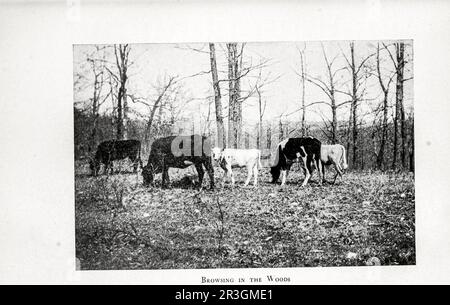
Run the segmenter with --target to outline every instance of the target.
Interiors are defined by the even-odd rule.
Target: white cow
[[[213,159],[217,161],[222,169],[224,170],[224,178],[222,184],[222,186],[225,182],[225,176],[231,177],[232,184],[234,187],[235,181],[234,176],[231,168],[241,167],[239,168],[246,167],[248,172],[248,176],[244,186],[248,185],[253,175],[254,178],[254,186],[257,186],[258,182],[258,169],[262,168],[260,160],[261,158],[261,151],[257,149],[221,149],[216,147],[212,149]]]
[[[336,169],[336,174],[333,183],[334,184],[338,175],[342,177],[343,171],[348,168],[347,160],[346,155],[346,150],[344,146],[339,144],[333,145],[321,145],[321,154],[322,172],[325,177],[325,166],[334,165]]]

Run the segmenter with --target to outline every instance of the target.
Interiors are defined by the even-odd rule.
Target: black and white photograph
[[[154,44],[74,45],[74,122],[76,259],[80,270],[255,268],[404,265],[414,265],[416,261],[415,230],[413,40],[381,41],[328,41],[306,42]]]
[[[450,284],[450,223],[449,154],[450,148],[449,55],[449,1],[363,0],[326,1],[274,0],[112,0],[0,0],[0,284],[129,285],[167,285],[147,291],[151,298],[159,296],[168,304],[271,300],[281,303],[302,294],[296,285]]]

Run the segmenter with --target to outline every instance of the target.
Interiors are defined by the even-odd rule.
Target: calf
[[[248,172],[247,179],[245,183],[247,187],[253,175],[254,181],[253,185],[257,187],[258,181],[258,168],[262,167],[260,162],[261,154],[260,150],[256,149],[251,149],[247,150],[241,149],[222,149],[215,147],[213,150],[213,159],[217,161],[222,169],[224,170],[224,178],[222,183],[224,186],[225,180],[225,176],[231,177],[232,184],[234,187],[235,181],[234,176],[232,170],[232,168],[240,167],[238,168],[246,167]]]
[[[319,170],[319,184],[322,184],[322,170],[320,158],[321,148],[321,143],[318,139],[311,137],[307,137],[303,138],[289,138],[278,144],[276,153],[275,154],[275,159],[271,168],[272,183],[276,183],[282,174],[282,181],[281,185],[284,185],[290,169],[293,163],[301,160],[303,169],[305,173],[305,178],[302,184],[303,187],[307,184],[313,171],[312,167],[313,163]]]
[[[194,165],[198,173],[199,179],[199,186],[202,186],[204,175],[203,165],[208,173],[210,180],[210,188],[214,189],[214,170],[212,164],[210,143],[207,137],[196,135],[189,136],[171,136],[155,140],[152,144],[150,153],[147,164],[142,171],[144,186],[153,183],[155,174],[162,173],[162,187],[165,187],[166,181],[169,182],[169,177],[168,172],[169,168],[179,168],[183,169],[188,167]]]
[[[135,173],[140,163],[142,167],[141,154],[141,142],[137,140],[111,140],[109,141],[105,141],[99,144],[94,158],[90,162],[90,167],[91,171],[94,176],[98,175],[102,162],[105,166],[105,173],[107,173],[109,166],[113,167],[113,161],[118,160],[122,160],[128,158],[133,162],[133,169]]]
[[[346,156],[346,151],[344,146],[339,144],[333,145],[321,145],[321,159],[323,176],[325,177],[325,165],[329,166],[330,165],[334,165],[337,173],[334,178],[333,184],[335,183],[338,175],[342,177],[343,171],[348,168]]]

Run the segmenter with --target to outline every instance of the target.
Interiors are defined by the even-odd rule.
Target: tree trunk
[[[389,81],[386,85],[383,83],[380,64],[380,48],[378,43],[377,50],[377,60],[376,64],[378,80],[383,94],[382,111],[383,109],[382,130],[382,134],[380,146],[379,151],[377,157],[377,168],[381,170],[383,167],[384,159],[384,155],[387,137],[388,110],[388,96],[390,83]]]
[[[332,144],[337,144],[337,111],[336,102],[334,96],[333,96],[331,100],[332,116]]]
[[[349,118],[347,132],[347,145],[346,149],[349,154],[351,151],[351,137],[352,127],[352,120],[353,106],[351,105],[350,113]],[[354,160],[352,159],[348,161],[350,162]],[[352,162],[351,166],[354,167],[353,163]]]
[[[281,118],[280,117],[279,124],[279,142],[283,141],[285,139],[284,128]]]
[[[99,75],[95,73],[95,69],[94,67],[94,72],[95,76],[94,81],[94,92],[93,99],[92,114],[93,118],[91,135],[90,144],[90,150],[95,151],[95,150],[97,146],[97,132],[98,128],[99,108],[99,94],[100,96],[99,87],[99,78],[98,80]]]
[[[123,138],[123,109],[122,104],[123,92],[122,87],[119,89],[117,101],[118,105],[117,106],[117,120],[116,125],[117,123],[117,129],[116,136],[118,140],[122,140]]]
[[[213,85],[215,102],[216,122],[217,127],[218,147],[222,148],[226,148],[226,136],[224,124],[223,120],[222,107],[220,87],[219,85],[217,67],[215,48],[215,45],[212,43],[209,44],[210,52],[210,60],[211,70]]]
[[[357,90],[358,90],[357,83],[357,74],[355,62],[354,45],[353,41],[350,45],[351,55],[351,59],[352,81],[352,100],[351,107],[352,115],[351,113],[352,119],[352,131],[353,129],[352,138],[352,146],[353,150],[352,163],[352,167],[357,167],[358,148],[357,141],[358,137],[357,114],[358,101]]]
[[[383,115],[382,130],[382,134],[380,146],[377,161],[377,165],[378,169],[383,169],[384,157],[385,147],[386,145],[387,135],[388,107],[388,98],[387,91],[384,95],[383,104]]]
[[[394,134],[393,143],[393,154],[392,169],[394,170],[397,166],[397,161],[398,149],[397,151],[398,145],[398,126],[399,110],[398,97],[396,97],[396,103],[395,110],[394,121],[393,123],[394,127],[393,136]]]
[[[267,128],[267,147],[270,151],[272,147],[272,128],[270,124],[271,123],[268,123]]]
[[[301,53],[300,51],[301,69],[301,77],[302,97],[301,104],[302,108],[301,125],[301,131],[302,137],[306,136],[306,118],[305,99],[305,72],[304,55],[303,50]]]
[[[237,49],[237,43],[227,43],[228,55],[228,66],[229,88],[229,119],[228,146],[234,148],[238,148],[241,146],[242,130],[242,107],[240,99],[240,70],[242,67],[242,50],[239,56],[237,50]],[[239,62],[239,57],[241,59]]]
[[[118,72],[119,88],[117,102],[117,131],[116,136],[118,140],[123,140],[126,136],[126,125],[123,123],[126,123],[128,107],[127,106],[127,92],[126,85],[128,78],[127,72],[128,66],[128,58],[130,49],[129,49],[128,45],[115,45],[114,48]]]
[[[242,49],[238,55],[237,50],[237,43],[236,45],[236,50],[235,54],[236,54],[234,67],[235,71],[235,100],[236,105],[235,126],[236,148],[241,148],[242,142],[242,132],[243,134],[242,128],[243,124],[242,119],[242,109],[240,80],[242,67],[242,57],[243,59]]]
[[[258,128],[257,147],[259,149],[261,149],[262,131],[263,112],[262,105],[262,101],[261,92],[260,92],[257,87],[256,91],[258,95],[259,117]]]
[[[396,45],[397,61],[397,83],[396,98],[398,102],[399,107],[401,136],[402,142],[401,157],[402,167],[406,169],[406,162],[407,140],[407,135],[406,128],[404,107],[403,98],[404,67],[405,64],[404,59],[404,43],[401,42]]]
[[[232,44],[227,44],[228,54],[228,67],[229,89],[229,103],[228,126],[228,147],[235,148],[236,142],[234,130],[235,130],[235,114],[236,110],[235,91],[235,82],[234,65],[235,49]]]

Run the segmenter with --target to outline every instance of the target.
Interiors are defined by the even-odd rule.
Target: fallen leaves
[[[348,173],[334,185],[318,186],[314,180],[309,187],[299,186],[300,175],[294,171],[289,177],[289,181],[283,188],[269,183],[270,178],[266,171],[261,174],[259,188],[241,187],[245,178],[245,171],[237,172],[237,187],[218,188],[214,191],[196,189],[189,180],[184,179],[182,170],[171,176],[172,188],[163,189],[157,186],[146,188],[136,179],[136,175],[114,175],[112,179],[85,177],[76,177],[76,256],[82,260],[81,269],[146,269],[179,268],[280,267],[363,265],[371,266],[415,263],[415,230],[414,181],[412,175],[387,176],[380,173]],[[220,199],[223,221],[217,206],[217,199]],[[118,200],[124,201],[120,208],[114,203]],[[223,234],[218,233],[223,226]]]

